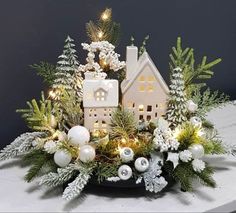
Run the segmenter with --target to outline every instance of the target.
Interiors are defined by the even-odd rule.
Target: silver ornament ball
[[[118,175],[121,180],[128,180],[132,175],[132,170],[130,166],[126,165],[123,165],[119,167],[118,171]]]
[[[194,159],[198,159],[203,157],[204,155],[204,147],[200,144],[195,144],[191,145],[188,149],[192,154],[192,156]]]
[[[79,159],[83,162],[85,163],[93,161],[96,155],[96,153],[94,147],[93,147],[89,145],[85,145],[81,147],[80,148],[79,155]]]
[[[68,132],[68,137],[70,141],[71,144],[75,146],[82,146],[89,142],[90,140],[90,134],[89,132],[85,127],[81,126],[77,125],[79,126],[75,126],[71,128]]]
[[[136,159],[135,162],[135,169],[140,172],[144,172],[148,169],[149,165],[149,163],[148,159],[147,159],[143,157],[140,157]]]
[[[71,161],[72,157],[70,153],[68,151],[64,150],[59,150],[55,152],[54,157],[54,161],[58,166],[63,167],[67,166]]]
[[[132,149],[128,147],[123,147],[125,148],[121,148],[120,153],[120,157],[123,163],[124,162],[129,162],[133,160],[134,154],[133,150]]]
[[[197,128],[201,128],[202,124],[202,122],[200,118],[195,116],[191,118],[190,117],[190,122],[193,126]]]

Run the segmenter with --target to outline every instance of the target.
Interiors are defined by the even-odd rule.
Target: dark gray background
[[[139,45],[147,33],[150,37],[147,49],[165,79],[168,80],[168,55],[171,48],[175,43],[177,36],[181,36],[185,45],[191,45],[195,50],[196,56],[209,55],[209,60],[220,56],[224,61],[215,68],[215,76],[208,84],[214,89],[218,89],[231,95],[232,100],[236,98],[235,82],[236,78],[236,52],[236,0],[183,0],[179,1],[169,0],[116,0],[111,1],[99,0],[14,0],[0,0],[0,70],[1,74],[0,81],[1,124],[0,133],[0,148],[9,143],[18,135],[28,129],[19,115],[15,113],[15,109],[24,107],[26,101],[39,96],[44,87],[40,78],[30,69],[28,65],[44,60],[55,63],[62,50],[64,40],[67,34],[71,35],[76,41],[80,61],[84,63],[84,54],[79,43],[87,41],[84,24],[91,19],[96,19],[99,13],[106,7],[113,7],[113,19],[121,23],[123,35],[117,51],[122,54],[124,60],[125,47],[129,42],[130,36],[134,35]]]

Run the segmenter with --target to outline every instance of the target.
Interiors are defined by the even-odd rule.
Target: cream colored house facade
[[[138,48],[134,46],[129,46],[131,47],[127,47],[126,64],[126,76],[125,80],[121,83],[122,97],[122,105],[126,108],[132,111],[137,121],[154,121],[163,115],[164,115],[167,107],[166,105],[169,91],[168,87],[155,65],[151,59],[147,52],[145,52],[138,58]]]
[[[84,126],[92,132],[94,133],[99,130],[103,130],[105,132],[109,130],[110,119],[113,111],[117,108],[118,104],[118,81],[114,80],[104,79],[103,73],[94,75],[91,71],[90,73],[85,73],[85,79],[83,82],[83,95],[84,117]]]

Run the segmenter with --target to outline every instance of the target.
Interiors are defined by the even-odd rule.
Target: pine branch
[[[55,126],[52,125],[52,120],[56,119],[54,120],[57,122],[61,121],[60,120],[60,113],[56,106],[52,105],[52,104],[51,100],[45,99],[44,94],[42,91],[41,99],[38,104],[34,98],[31,102],[26,102],[29,107],[28,109],[18,109],[17,112],[22,113],[22,117],[24,118],[27,123],[28,127],[36,131],[45,131],[49,132],[53,134],[55,130]]]
[[[77,164],[69,164],[67,167],[63,168],[59,168],[57,169],[57,173],[51,172],[47,174],[42,177],[39,184],[42,185],[46,185],[51,187],[55,187],[56,186],[61,185],[67,182],[77,174],[80,168],[79,167]]]
[[[56,66],[51,64],[50,63],[41,61],[39,64],[34,64],[30,66],[31,68],[35,69],[38,75],[42,77],[43,77],[43,81],[49,85],[52,85],[56,77],[55,74],[56,70]]]
[[[191,98],[198,106],[197,114],[201,117],[205,117],[206,113],[213,109],[214,108],[218,107],[228,102],[229,100],[229,96],[228,96],[223,93],[220,94],[218,91],[214,91],[212,92],[209,87],[206,90],[202,91],[201,90],[197,88],[192,92],[192,96]]]
[[[139,49],[139,56],[141,56],[145,51],[146,53],[146,44],[149,38],[149,35],[145,36],[145,37],[140,48]]]
[[[36,177],[40,175],[40,173],[44,167],[51,165],[55,165],[53,160],[52,155],[51,155],[47,153],[42,150],[36,150],[38,149],[33,150],[24,156],[23,157],[23,161],[24,163],[32,165],[25,176],[25,180],[28,182],[30,182]]]
[[[63,198],[67,200],[71,200],[75,198],[80,195],[80,194],[91,177],[91,175],[93,171],[93,169],[89,168],[91,169],[86,169],[82,170],[78,176],[76,177],[74,181],[67,185],[69,186],[64,190],[63,194]]]
[[[32,142],[38,138],[42,138],[42,137],[46,136],[45,133],[39,132],[34,132],[30,133],[26,133],[22,134],[14,140],[11,144],[7,145],[4,149],[0,151],[0,160],[4,160],[15,157],[21,154],[23,154],[31,150],[32,148]]]
[[[96,175],[98,179],[99,184],[100,183],[104,181],[105,180],[110,177],[114,177],[117,176],[117,172],[120,164],[120,162],[114,163],[116,162],[111,163],[101,162],[98,166],[96,170],[97,170]]]
[[[131,136],[135,133],[136,129],[136,123],[133,114],[127,110],[121,107],[120,107],[113,113],[111,118],[111,122],[110,127],[111,125],[111,130],[110,134],[112,138],[119,137],[129,138]]]

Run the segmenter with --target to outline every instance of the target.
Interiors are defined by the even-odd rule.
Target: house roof
[[[137,69],[138,70],[134,71],[132,78],[128,80],[126,79],[122,81],[121,86],[122,93],[125,94],[128,89],[129,89],[132,84],[143,70],[145,67],[146,66],[150,66],[151,69],[157,80],[159,81],[160,85],[165,92],[165,93],[169,93],[169,89],[167,85],[157,68],[154,63],[150,57],[147,52],[144,52],[139,58],[138,62]]]

